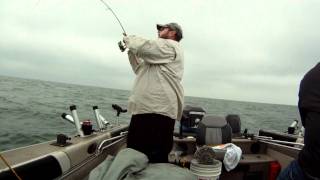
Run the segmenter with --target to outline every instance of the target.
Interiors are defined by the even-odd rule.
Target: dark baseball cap
[[[156,26],[158,31],[159,30],[162,28],[167,27],[172,30],[176,31],[176,37],[177,41],[180,41],[183,37],[183,33],[182,29],[180,25],[176,23],[170,23],[166,24],[157,24]]]

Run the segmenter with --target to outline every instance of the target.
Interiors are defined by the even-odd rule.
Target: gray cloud
[[[185,51],[185,75],[183,81],[186,95],[236,100],[286,104],[296,104],[298,87],[300,81],[304,74],[319,61],[320,23],[316,18],[320,15],[319,7],[320,2],[313,0],[306,1],[294,0],[272,0],[268,1],[256,0],[233,1],[229,0],[175,1],[164,0],[159,2],[139,0],[133,1],[122,0],[118,1],[107,1],[118,15],[126,29],[127,33],[141,35],[148,38],[156,38],[155,24],[175,21],[182,25],[185,37],[181,42]],[[100,86],[121,89],[131,89],[134,77],[125,54],[121,53],[116,45],[121,38],[122,30],[113,16],[99,1],[71,0],[46,1],[29,0],[25,1],[0,1],[0,74],[7,75],[73,83]]]

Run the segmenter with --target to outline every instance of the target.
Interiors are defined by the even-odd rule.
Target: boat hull
[[[88,176],[89,172],[104,160],[109,155],[116,155],[118,151],[126,146],[126,135],[122,135],[121,138],[116,139],[105,144],[104,150],[98,153],[98,148],[102,141],[115,137],[120,136],[121,133],[127,131],[128,126],[126,125],[116,127],[104,132],[100,132],[84,137],[79,137],[79,136],[72,138],[69,145],[64,147],[51,145],[56,141],[51,141],[2,152],[1,154],[8,163],[22,179],[52,179],[56,178],[61,179],[83,179]],[[0,179],[17,179],[13,172],[3,163],[0,163]]]

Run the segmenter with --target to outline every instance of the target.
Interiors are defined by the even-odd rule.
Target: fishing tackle
[[[102,0],[100,0],[107,8],[108,11],[109,9],[117,20],[123,31],[123,35],[125,35],[126,37],[127,34],[122,24],[117,16],[110,6],[104,1]],[[118,43],[119,49],[120,47],[121,52],[124,52],[126,48],[126,46],[121,42],[123,41],[119,41]]]

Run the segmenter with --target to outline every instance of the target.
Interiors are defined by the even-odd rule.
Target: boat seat
[[[230,143],[232,139],[232,130],[230,126],[224,117],[214,116],[207,116],[199,123],[198,127],[197,136],[197,144],[200,145],[218,145],[223,144]]]

